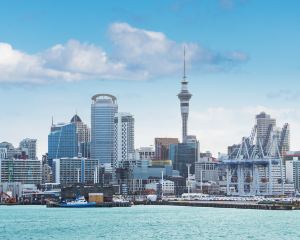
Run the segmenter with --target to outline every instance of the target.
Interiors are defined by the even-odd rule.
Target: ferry
[[[62,203],[59,205],[60,207],[71,208],[81,208],[90,207],[94,207],[96,206],[96,202],[87,202],[84,197],[85,196],[80,196],[76,198],[76,200],[64,203]]]

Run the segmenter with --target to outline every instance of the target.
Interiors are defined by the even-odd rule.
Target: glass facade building
[[[198,160],[198,146],[199,146],[198,142],[190,142],[192,143],[187,143],[171,144],[170,146],[170,150],[169,157],[170,155],[170,160],[172,160],[173,168],[174,170],[178,170],[180,175],[186,178],[188,174],[188,170],[186,164],[191,164],[190,173],[190,174],[194,174],[195,172],[195,164]]]
[[[114,156],[114,119],[115,115],[118,111],[118,106],[116,101],[116,97],[108,94],[98,94],[92,97],[91,112],[91,158],[100,160],[101,164],[112,165]]]
[[[62,123],[58,124],[52,125],[50,134],[48,136],[48,159],[50,160],[58,158],[67,157],[76,157],[78,154],[78,147],[77,138],[76,127],[75,123],[63,124]]]

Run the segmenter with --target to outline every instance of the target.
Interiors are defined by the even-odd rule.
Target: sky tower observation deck
[[[184,65],[183,78],[181,82],[181,90],[179,94],[177,95],[180,101],[181,114],[182,120],[182,142],[186,142],[185,141],[187,134],[187,126],[189,111],[189,102],[192,96],[192,95],[188,90],[188,83],[186,75],[185,66],[185,48],[184,50]]]

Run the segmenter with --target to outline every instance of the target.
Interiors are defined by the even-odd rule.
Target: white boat
[[[96,202],[87,202],[85,198],[83,197],[85,196],[80,196],[76,198],[76,200],[64,203],[62,203],[61,202],[60,207],[72,207],[76,208],[85,207],[91,207],[96,206]]]

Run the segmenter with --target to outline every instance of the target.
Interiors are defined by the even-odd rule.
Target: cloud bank
[[[0,42],[0,83],[27,83],[40,84],[61,81],[74,81],[96,79],[114,79],[141,80],[177,74],[182,65],[182,58],[183,46],[185,46],[187,54],[186,57],[188,64],[193,66],[193,69],[203,69],[209,71],[224,71],[248,60],[247,54],[239,51],[222,52],[214,51],[204,47],[197,43],[179,43],[168,38],[164,33],[146,30],[133,27],[126,23],[114,23],[109,26],[108,32],[112,50],[109,52],[101,47],[90,43],[83,43],[76,40],[70,40],[63,44],[57,44],[49,48],[35,54],[29,54],[25,52],[14,48],[8,43]]]

